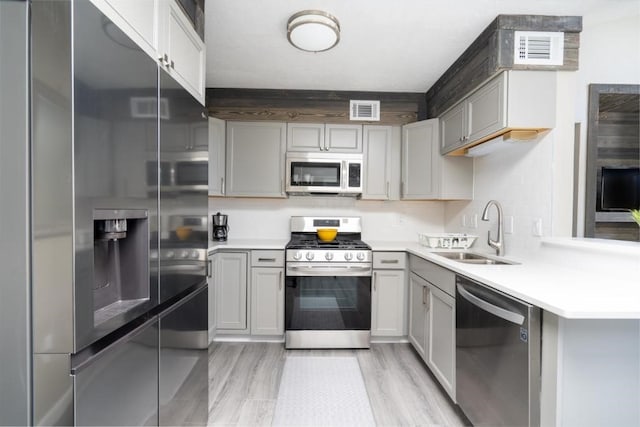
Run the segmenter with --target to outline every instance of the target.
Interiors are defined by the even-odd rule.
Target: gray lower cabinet
[[[455,402],[455,316],[455,298],[442,291],[437,287],[429,284],[429,290],[427,332],[428,340],[426,362],[443,387]]]
[[[251,256],[251,335],[284,335],[284,304],[285,300],[284,285],[284,250],[252,250]]]
[[[381,337],[398,337],[407,335],[406,306],[407,297],[406,264],[406,254],[402,252],[373,252],[373,263],[374,267],[372,281],[372,312],[371,335]]]
[[[158,425],[158,321],[156,317],[131,332],[111,346],[99,353],[86,363],[76,368],[74,379],[75,397],[75,424],[84,426],[125,425],[129,426],[140,425]]]
[[[215,285],[215,292],[216,308],[215,312],[217,333],[240,333],[247,330],[247,268],[248,264],[247,259],[248,255],[247,252],[220,252],[213,255],[213,274]]]
[[[284,334],[284,268],[252,267],[251,284],[251,335],[280,335]]]
[[[159,315],[160,342],[159,363],[159,426],[192,425],[206,425],[208,417],[208,341],[207,320],[208,286],[200,289]]]
[[[285,198],[284,181],[286,138],[286,124],[278,122],[227,122],[226,133],[226,171],[225,196]]]
[[[428,319],[427,314],[428,283],[414,273],[410,273],[409,278],[409,330],[408,334],[409,340],[420,356],[424,359],[427,352],[427,323]]]
[[[454,402],[456,401],[455,384],[455,292],[455,273],[415,256],[411,256],[409,284],[410,291],[409,340]]]

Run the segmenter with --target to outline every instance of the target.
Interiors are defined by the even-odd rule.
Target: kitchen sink
[[[475,253],[467,252],[433,252],[433,254],[447,258],[458,262],[470,264],[491,265],[513,265],[518,263],[497,258],[494,258],[479,254]]]

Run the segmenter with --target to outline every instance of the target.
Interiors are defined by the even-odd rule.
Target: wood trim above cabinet
[[[312,90],[243,89],[225,88],[207,88],[206,100],[210,116],[226,120],[303,122],[310,123],[399,125],[413,122],[426,116],[425,93],[395,92],[328,91]],[[350,99],[381,100],[381,114],[380,121],[349,121],[349,103]]]

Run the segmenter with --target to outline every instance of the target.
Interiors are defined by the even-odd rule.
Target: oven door
[[[371,322],[371,265],[333,265],[329,266],[321,265],[304,265],[288,264],[287,269],[285,299],[285,330],[290,331],[329,331],[352,330],[370,330]]]

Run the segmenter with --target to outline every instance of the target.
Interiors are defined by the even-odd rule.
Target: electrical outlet
[[[543,233],[542,228],[542,219],[538,218],[537,218],[533,220],[532,229],[532,235],[537,237],[541,237]]]
[[[512,216],[505,216],[504,221],[504,233],[507,234],[513,234],[514,230],[514,217]]]

